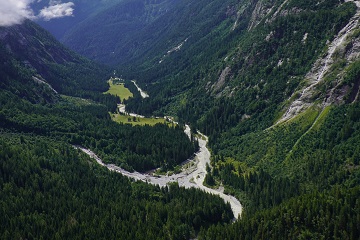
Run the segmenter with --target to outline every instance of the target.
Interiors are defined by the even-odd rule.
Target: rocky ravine
[[[133,83],[136,87],[140,93],[142,98],[146,98],[150,96],[145,92],[138,86],[134,80],[130,81],[133,82]]]
[[[196,154],[194,158],[188,161],[184,164],[181,172],[177,174],[172,175],[160,176],[156,176],[149,174],[145,173],[133,172],[129,172],[113,164],[105,164],[95,153],[88,149],[78,146],[75,147],[79,149],[97,161],[97,163],[108,168],[109,170],[117,172],[135,180],[138,180],[163,187],[172,182],[177,182],[181,186],[187,188],[195,187],[200,189],[208,193],[220,196],[224,201],[229,203],[233,212],[235,218],[237,219],[241,216],[242,210],[242,206],[240,202],[234,197],[223,193],[223,190],[219,189],[212,189],[207,187],[203,185],[203,182],[207,173],[206,170],[206,163],[210,164],[210,153],[207,147],[207,137],[205,136],[200,137],[202,138],[198,138],[200,149]],[[187,125],[185,132],[189,132],[189,128]]]
[[[298,97],[293,101],[277,124],[284,122],[291,119],[296,116],[310,107],[314,104],[312,98],[316,92],[317,86],[323,82],[325,76],[328,72],[334,62],[334,55],[339,49],[344,48],[348,41],[348,37],[359,27],[360,13],[360,1],[356,0],[346,0],[346,2],[353,2],[357,5],[357,10],[356,14],[352,17],[347,25],[342,29],[339,32],[332,42],[328,46],[327,52],[324,57],[318,59],[313,66],[311,70],[305,77],[307,83],[305,87],[300,91],[293,94],[293,96],[298,95]],[[352,63],[354,54],[350,54],[345,60]],[[331,103],[325,99],[321,107],[323,108]]]

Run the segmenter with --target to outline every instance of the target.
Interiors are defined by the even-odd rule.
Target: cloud
[[[29,6],[31,4],[33,0],[0,0],[0,26],[9,26],[20,23],[25,19],[28,18],[32,19],[34,16],[33,12]]]
[[[74,7],[74,3],[72,2],[62,3],[61,0],[49,0],[49,6],[43,8],[38,15],[35,15],[30,5],[34,2],[38,3],[42,0],[0,0],[0,26],[10,26],[15,24],[19,24],[25,19],[37,19],[41,18],[47,21],[54,18],[59,18],[73,15]]]
[[[56,4],[43,8],[40,12],[39,17],[43,18],[48,21],[49,20],[55,18],[59,18],[73,15],[74,8],[74,3],[72,2],[64,3],[60,3],[57,1],[51,1]]]

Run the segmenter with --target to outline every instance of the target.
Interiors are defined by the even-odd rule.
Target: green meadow
[[[129,89],[124,86],[124,83],[121,83],[118,81],[115,82],[112,78],[108,81],[109,85],[109,90],[103,93],[105,94],[109,94],[117,96],[121,99],[121,101],[122,103],[124,99],[125,100],[131,97],[133,97],[133,95],[130,91]]]
[[[130,124],[135,126],[136,125],[148,125],[152,126],[158,123],[167,124],[169,124],[167,125],[173,124],[168,122],[163,118],[140,118],[134,117],[127,115],[110,113],[112,120],[119,123]]]
[[[137,125],[148,125],[153,126],[158,123],[171,125],[171,123],[166,121],[164,118],[144,118],[134,117],[127,115],[116,113],[110,113],[112,120],[118,123],[130,124],[134,126]],[[121,102],[133,96],[129,89],[125,87],[121,80],[111,78],[108,82],[109,84],[109,90],[103,93],[105,94],[109,94],[117,96],[120,98]]]

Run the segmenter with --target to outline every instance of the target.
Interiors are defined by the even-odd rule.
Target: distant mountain
[[[38,24],[46,29],[53,34],[56,38],[60,40],[65,34],[78,24],[89,17],[95,14],[113,6],[125,0],[73,0],[68,2],[74,3],[74,9],[73,16],[71,17],[58,18],[58,19],[45,20],[40,18],[36,20]],[[31,5],[35,13],[39,13],[40,10],[46,7],[49,7],[49,1],[34,1]]]
[[[177,0],[161,0],[155,1],[133,0],[126,0],[102,11],[95,13],[66,32],[65,36],[61,39],[67,46],[83,55],[100,62],[114,65],[121,62],[125,62],[133,58],[133,55],[141,54],[148,49],[149,45],[153,44],[155,40],[159,40],[162,36],[158,34],[166,29],[167,20],[163,21],[159,27],[154,23],[160,21],[162,16],[171,14],[171,9],[175,9],[179,1]]]
[[[4,59],[5,63],[0,65],[1,68],[4,73],[1,77],[3,82],[10,78],[16,82],[19,78],[10,75],[19,75],[31,82],[43,83],[55,91],[61,93],[73,95],[79,95],[83,90],[94,91],[101,91],[107,89],[106,78],[107,72],[106,68],[100,66],[67,49],[61,44],[49,33],[31,21],[27,21],[20,25],[15,25],[11,27],[4,27],[0,28],[0,47],[2,51],[1,57]]]
[[[76,148],[75,144],[91,149],[105,161],[115,163],[125,168],[143,171],[182,162],[191,157],[195,150],[195,141],[191,141],[180,125],[172,126],[165,124],[138,126],[116,123],[109,117],[109,112],[117,109],[118,97],[102,93],[108,88],[107,77],[108,69],[82,57],[67,49],[46,31],[31,21],[27,21],[22,24],[0,29],[0,203],[1,207],[0,230],[0,239],[174,239],[195,238],[199,230],[213,225],[230,223],[233,216],[230,205],[224,202],[221,198],[196,189],[185,189],[175,183],[165,187],[153,186],[140,181],[133,181],[100,165],[93,159]]]
[[[205,181],[215,188],[224,186],[224,191],[237,197],[245,207],[242,218],[233,224],[218,225],[200,229],[190,237],[205,239],[357,239],[360,235],[359,223],[360,199],[360,59],[360,1],[264,0],[216,0],[148,1],[128,0],[98,12],[72,28],[64,38],[64,42],[79,52],[96,60],[113,66],[122,77],[130,80],[134,79],[149,94],[149,98],[134,97],[125,102],[127,110],[145,115],[169,115],[210,137],[208,145],[211,150],[211,167]],[[0,39],[6,39],[0,46],[0,60],[6,64],[1,68],[6,84],[1,85],[18,96],[28,96],[21,84],[11,85],[12,79],[26,79],[33,85],[44,80],[57,91],[78,96],[101,90],[104,84],[98,84],[95,72],[102,73],[99,66],[68,51],[51,40],[39,36],[48,34],[28,21],[27,28],[15,27],[0,32]],[[13,108],[7,104],[6,111],[0,111],[0,118],[7,120],[13,125],[62,137],[72,143],[80,143],[101,152],[110,163],[128,156],[126,164],[148,165],[148,160],[160,149],[177,156],[155,139],[149,151],[144,150],[145,141],[140,137],[140,144],[131,145],[134,128],[114,125],[109,120],[105,106],[74,106],[65,118],[55,119],[53,124],[36,117],[40,111],[30,117],[28,112],[21,118],[10,110],[24,107]],[[167,200],[153,193],[153,199]],[[188,225],[177,224],[183,229],[191,229]],[[149,152],[145,157],[139,156],[138,152]],[[51,94],[47,102],[56,101]],[[2,96],[1,101],[6,103],[6,97]],[[43,92],[35,91],[34,97]],[[165,230],[174,229],[170,224]],[[57,124],[65,119],[66,124]],[[153,134],[146,134],[152,140]]]

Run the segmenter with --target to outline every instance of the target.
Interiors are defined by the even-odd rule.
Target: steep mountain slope
[[[115,58],[110,58],[105,54],[101,57],[110,63],[122,62],[117,71],[125,77],[135,80],[151,96],[144,99],[140,97],[130,99],[126,102],[127,110],[147,115],[171,114],[176,115],[180,122],[187,122],[209,136],[209,146],[212,152],[212,169],[207,178],[207,185],[224,186],[226,192],[237,196],[245,206],[242,219],[233,224],[221,224],[200,230],[198,239],[358,239],[360,235],[359,221],[360,205],[359,199],[360,169],[360,108],[359,99],[360,73],[359,48],[360,36],[358,28],[359,12],[359,1],[266,0],[244,1],[229,0],[221,1],[178,1],[175,7],[153,19],[136,31],[118,41],[124,43],[114,54]],[[127,149],[140,149],[143,145],[142,141],[132,144],[121,139],[132,140],[135,133],[140,140],[141,132],[124,126],[119,129],[106,120],[107,109],[103,106],[79,107],[77,115],[73,109],[67,112],[65,124],[46,124],[46,128],[38,127],[44,122],[33,117],[36,124],[29,124],[26,120],[28,116],[5,119],[16,125],[27,127],[60,136],[67,141],[95,149],[111,162],[123,150],[128,157]],[[135,13],[128,18],[118,17],[128,26],[137,26],[145,13],[142,1],[130,1],[119,6],[121,11]],[[125,161],[118,162],[130,168],[132,164],[144,167],[152,156],[135,153]],[[189,239],[189,229],[199,229],[199,218],[176,229],[176,233],[186,232]],[[101,42],[102,36],[92,35],[98,49],[108,49],[114,43]],[[8,107],[0,116],[3,119],[11,112]],[[133,3],[141,7],[139,12],[131,7]],[[151,129],[147,137],[155,143]],[[106,37],[111,38],[112,31],[106,31]],[[170,231],[174,225],[163,227]],[[156,148],[151,147],[149,152],[155,152]],[[78,37],[85,32],[79,30]]]
[[[122,73],[127,75],[131,78],[136,78],[140,81],[150,83],[148,92],[154,92],[154,102],[162,101],[166,104],[173,99],[185,98],[182,102],[186,102],[186,88],[199,88],[188,99],[189,101],[209,94],[216,98],[230,96],[240,105],[242,115],[249,115],[253,112],[259,112],[275,102],[278,104],[290,96],[299,85],[303,77],[310,69],[312,64],[323,51],[327,41],[337,34],[355,12],[355,6],[350,3],[338,5],[337,1],[323,2],[315,7],[312,3],[294,3],[288,0],[286,5],[279,1],[275,1],[271,4],[260,1],[256,3],[232,3],[226,2],[214,7],[215,3],[210,4],[198,1],[196,5],[210,15],[218,14],[216,18],[210,18],[208,27],[201,18],[209,19],[200,14],[192,22],[187,17],[177,18],[179,16],[188,16],[194,7],[184,8],[175,18],[177,25],[172,26],[172,32],[183,36],[174,42],[171,33],[165,36],[166,40],[160,41],[158,45],[151,45],[147,54],[130,64],[129,70],[122,66]],[[252,27],[254,20],[264,15],[264,19],[258,23],[256,28]],[[305,11],[314,7],[313,13]],[[182,30],[181,26],[187,26],[186,32]],[[150,104],[146,109],[155,110]],[[167,84],[154,84],[166,81]],[[294,10],[297,14],[288,14]],[[260,8],[263,13],[257,13]],[[197,111],[204,111],[203,107]],[[167,45],[171,41],[171,47]]]
[[[163,29],[149,29],[153,22],[172,9],[177,5],[178,0],[145,1],[143,0],[126,0],[89,17],[66,33],[62,40],[68,47],[90,58],[104,63],[115,64],[126,61],[139,51],[142,53],[144,49],[143,45],[148,46],[153,43],[154,38],[158,38],[158,31],[163,31]],[[146,35],[141,34],[141,38],[137,37],[145,28]]]
[[[2,64],[1,67],[5,72],[9,66],[19,68],[19,71],[13,71],[14,73],[23,71],[30,75],[27,78],[31,81],[43,82],[49,84],[56,92],[73,95],[83,95],[85,90],[90,93],[94,91],[100,92],[107,90],[107,85],[104,79],[106,79],[107,69],[96,64],[70,51],[63,46],[53,37],[49,33],[30,21],[27,21],[23,24],[5,28],[0,28],[0,43],[2,50],[2,57],[6,59],[7,64]],[[3,75],[3,81],[7,77]],[[100,80],[102,77],[103,81]]]
[[[60,39],[68,32],[78,24],[88,18],[95,14],[109,8],[125,0],[73,0],[68,2],[74,3],[73,7],[74,11],[71,17],[56,18],[51,20],[40,18],[36,19],[37,23],[49,31],[53,35],[58,39]],[[31,7],[37,15],[41,10],[50,6],[53,6],[59,3],[63,3],[60,1],[33,1]]]
[[[128,108],[147,114],[175,113],[182,121],[191,122],[192,126],[210,136],[209,143],[214,155],[212,164],[214,168],[212,175],[218,182],[226,185],[226,189],[239,197],[245,205],[245,219],[234,227],[230,227],[227,239],[260,238],[258,234],[264,234],[264,238],[289,239],[309,236],[313,238],[334,238],[341,236],[350,239],[357,239],[360,233],[357,223],[359,203],[355,200],[359,195],[359,123],[359,64],[358,1],[289,1],[222,2],[224,6],[210,12],[212,4],[199,1],[195,2],[211,13],[216,13],[224,17],[217,21],[211,18],[212,26],[204,31],[195,31],[197,22],[186,25],[188,17],[175,19],[180,26],[187,26],[188,34],[166,49],[169,38],[152,46],[143,58],[134,59],[127,67],[121,68],[124,75],[137,80],[152,97],[147,99],[132,99],[127,102]],[[308,205],[320,195],[320,202],[328,201],[328,208],[339,208],[331,213],[320,214]],[[206,239],[225,239],[220,227],[202,235]],[[281,211],[294,212],[285,228],[281,221]],[[300,211],[308,208],[308,220]],[[185,33],[173,25],[172,31],[180,33]],[[334,201],[330,201],[334,192],[338,193]],[[338,222],[325,220],[329,218],[343,220]],[[312,228],[307,224],[318,221]],[[295,224],[300,231],[296,231],[291,224]],[[301,202],[297,207],[293,204],[297,201]],[[262,218],[268,221],[263,226]],[[349,225],[343,225],[345,218]],[[246,224],[252,221],[256,226]],[[340,208],[338,202],[344,203]],[[288,228],[295,231],[286,232]]]
[[[107,162],[115,162],[129,170],[143,171],[159,167],[163,164],[171,165],[173,161],[183,162],[195,152],[194,144],[184,132],[181,126],[169,127],[163,123],[154,126],[134,127],[113,122],[108,113],[116,108],[117,98],[102,93],[102,89],[107,85],[104,70],[100,66],[77,55],[64,47],[44,30],[34,23],[28,21],[21,25],[0,29],[0,188],[1,220],[0,239],[75,239],[101,238],[108,239],[167,239],[194,238],[201,228],[207,228],[213,224],[230,222],[233,217],[230,205],[219,198],[195,189],[186,190],[175,184],[162,188],[132,181],[118,174],[114,174],[97,165],[88,157],[75,149],[74,145],[80,145],[92,149]]]

